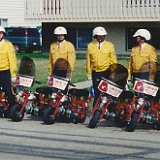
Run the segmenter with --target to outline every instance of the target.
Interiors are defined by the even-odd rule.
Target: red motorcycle
[[[55,103],[54,94],[57,90],[51,87],[45,86],[41,86],[43,87],[37,87],[35,92],[34,93],[35,99],[34,99],[32,104],[31,106],[27,106],[26,111],[27,114],[31,114],[33,116],[38,116],[42,117],[45,110],[48,106],[52,106]]]
[[[75,89],[69,89],[70,85],[74,86],[75,85],[71,84],[69,79],[70,75],[70,66],[68,62],[66,62],[66,60],[62,58],[58,59],[56,63],[55,62],[53,77],[51,77],[49,81],[49,86],[53,87],[55,91],[54,93],[53,91],[52,98],[55,104],[48,106],[43,115],[43,119],[44,123],[48,124],[52,124],[57,120],[62,120],[66,122],[82,123],[85,121],[86,117],[86,113],[89,107],[88,103],[91,99],[89,96],[89,92],[85,90]],[[63,65],[66,64],[68,65]]]
[[[93,97],[89,96],[89,91],[84,89],[80,89],[72,88],[74,89],[70,89],[69,88],[67,105],[68,111],[69,109],[72,114],[72,121],[75,123],[84,123],[85,120],[87,115],[87,111],[90,109],[89,102],[90,102],[92,98]]]
[[[11,118],[12,120],[18,122],[16,121],[21,121],[23,119],[26,108],[32,106],[33,101],[35,98],[35,96],[33,92],[27,89],[28,88],[30,88],[33,84],[35,80],[35,65],[32,59],[28,57],[23,57],[21,61],[18,73],[18,75],[16,79],[15,86],[17,90],[17,93],[16,98],[17,104],[12,107],[10,113]]]
[[[88,108],[89,110],[89,106],[88,104],[91,99],[91,98],[89,95],[89,91],[81,89],[69,89],[68,91],[68,85],[71,85],[69,81],[61,77],[55,77],[55,75],[52,79],[54,85],[53,86],[58,89],[58,91],[53,93],[52,98],[53,100],[54,98],[54,104],[46,109],[43,115],[43,119],[44,123],[48,124],[52,124],[54,123],[56,119],[62,119],[67,122],[82,123],[85,121],[87,113]]]
[[[7,97],[6,97],[2,87],[0,87],[0,117],[4,117],[7,118],[9,113],[8,114],[9,103],[8,105]]]
[[[153,126],[157,129],[160,129],[160,105],[159,101],[160,95],[159,88],[160,84],[159,77],[159,66],[157,63],[153,62],[145,62],[147,63],[143,64],[139,71],[140,74],[135,78],[133,90],[134,90],[135,94],[134,98],[132,102],[132,110],[130,110],[130,116],[128,120],[128,122],[126,126],[126,130],[130,132],[133,132],[136,128],[139,123],[143,123],[152,125]],[[152,79],[152,81],[149,80]]]
[[[107,75],[108,73],[107,78],[103,78],[100,80],[98,88],[100,91],[101,92],[91,112],[91,117],[90,121],[88,125],[89,128],[95,128],[98,122],[102,120],[103,118],[106,119],[110,119],[110,118],[114,119],[119,123],[124,121],[125,123],[126,121],[126,117],[128,114],[128,112],[127,111],[130,106],[129,106],[128,102],[125,102],[126,99],[131,99],[133,98],[133,94],[131,92],[125,91],[125,87],[127,82],[128,72],[126,68],[123,65],[119,64],[112,64],[106,71]],[[129,95],[128,97],[128,93],[130,93]]]

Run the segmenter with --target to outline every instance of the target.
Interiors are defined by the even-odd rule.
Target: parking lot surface
[[[92,160],[96,159],[119,160],[160,160],[160,131],[154,130],[148,126],[139,126],[135,131],[131,133],[127,132],[123,129],[118,127],[113,122],[109,122],[103,121],[99,123],[97,128],[93,129],[87,128],[88,121],[89,119],[87,118],[84,124],[77,124],[56,122],[55,124],[51,125],[44,125],[40,118],[34,118],[26,115],[22,122],[13,122],[10,120],[4,118],[0,119],[0,159],[11,160],[29,160],[27,159],[42,160],[56,159],[65,160]]]

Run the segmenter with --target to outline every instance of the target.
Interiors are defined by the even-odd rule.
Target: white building
[[[6,27],[15,26],[31,26],[35,27],[41,25],[41,21],[36,21],[38,22],[33,21],[29,22],[25,20],[25,0],[0,0],[0,24]]]
[[[132,36],[136,29],[141,28],[145,28],[149,30],[152,34],[152,38],[151,43],[158,49],[160,49],[160,0],[5,0],[4,2],[1,0],[0,11],[0,18],[2,23],[6,23],[7,20],[9,25],[37,25],[42,24],[43,40],[43,49],[48,52],[50,43],[53,41],[53,31],[56,26],[62,25],[67,28],[68,32],[67,38],[74,43],[77,50],[82,50],[86,51],[86,47],[88,43],[92,40],[92,32],[93,28],[97,26],[101,26],[105,27],[108,33],[107,38],[109,41],[113,42],[116,48],[117,54],[129,54],[132,46],[133,42]]]

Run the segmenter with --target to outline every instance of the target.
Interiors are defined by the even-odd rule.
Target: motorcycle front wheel
[[[131,118],[129,122],[128,123],[127,122],[126,129],[128,132],[132,132],[136,129],[138,121],[138,113],[137,112],[133,112],[131,116]]]
[[[94,114],[89,123],[88,127],[91,128],[95,128],[97,124],[100,117],[100,113],[101,114],[99,110],[96,110]]]
[[[53,117],[54,108],[50,106],[51,107],[46,108],[46,110],[44,112],[43,116],[43,120],[45,124],[53,124],[55,121],[55,117]]]
[[[11,109],[10,114],[10,118],[11,116],[12,121],[17,122],[22,121],[22,120],[24,116],[24,110],[21,114],[20,110],[22,106],[19,104],[14,105]]]
[[[157,130],[160,130],[160,122],[156,122],[155,124],[154,122],[153,128]]]

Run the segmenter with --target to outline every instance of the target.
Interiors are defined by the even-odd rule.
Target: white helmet
[[[140,36],[144,38],[148,41],[151,39],[151,35],[149,31],[145,29],[138,29],[133,36],[134,37]]]
[[[67,31],[64,27],[60,26],[58,27],[56,27],[54,31],[54,34],[57,35],[62,35],[67,34]]]
[[[93,37],[97,35],[107,35],[107,33],[105,29],[106,28],[100,27],[96,27],[93,31],[92,33]]]
[[[5,28],[2,26],[0,26],[0,31],[6,33]]]

